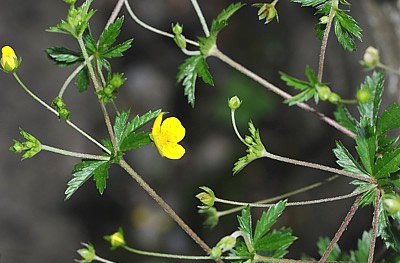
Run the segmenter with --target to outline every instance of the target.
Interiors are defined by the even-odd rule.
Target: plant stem
[[[175,259],[186,260],[214,260],[209,256],[193,256],[183,255],[173,254],[159,253],[135,249],[127,246],[123,246],[124,249],[130,252],[141,255],[156,257],[163,258]],[[247,257],[229,256],[227,257],[221,257],[221,259],[230,260],[244,260],[249,258]]]
[[[340,99],[340,103],[347,104],[357,104],[358,102],[357,100],[353,99]]]
[[[185,55],[192,56],[200,55],[202,53],[199,51],[193,51],[185,49],[181,49],[181,50]]]
[[[316,183],[310,185],[287,193],[270,198],[255,202],[255,204],[262,204],[274,202],[289,197],[308,191],[318,187],[324,184],[332,181],[340,177],[338,176],[340,175],[335,175],[328,178],[323,181]],[[230,209],[226,210],[217,212],[218,216],[219,217],[220,217],[237,212],[241,211],[242,209],[246,207],[247,206],[239,206],[241,207],[237,207]]]
[[[95,74],[95,72],[91,63],[89,60],[89,58],[83,39],[80,35],[77,39],[88,68],[91,77],[96,91],[102,90],[101,89],[101,87]],[[118,148],[113,131],[113,130],[110,118],[103,102],[99,100],[104,117],[107,129],[110,136],[111,141],[113,145],[114,151],[116,153],[118,152]],[[96,63],[96,57],[95,59],[94,57],[95,61]]]
[[[387,71],[394,74],[399,75],[400,75],[400,72],[397,70],[396,70],[389,66],[385,65],[381,63],[378,63],[377,67]]]
[[[319,263],[325,263],[332,250],[334,246],[339,240],[341,236],[346,229],[357,210],[362,196],[358,196],[354,202],[348,213],[345,218],[340,227],[336,233],[330,244],[319,261]]]
[[[315,169],[317,169],[345,176],[374,184],[376,184],[376,179],[364,176],[363,176],[345,171],[330,167],[318,164],[302,161],[280,156],[267,152],[266,151],[265,156],[265,157],[279,161],[292,164],[294,165],[298,165]]]
[[[93,259],[95,261],[97,261],[105,263],[117,263],[106,259],[104,259],[96,255],[95,256]]]
[[[193,239],[206,253],[210,253],[210,247],[190,228],[175,212],[148,184],[144,181],[140,175],[136,173],[130,165],[123,159],[121,158],[120,165],[147,193],[156,201],[173,220]]]
[[[237,128],[235,118],[235,110],[233,109],[231,109],[231,119],[234,130],[236,135],[241,142],[247,146],[250,147],[250,145],[244,140],[240,134],[240,133]]]
[[[295,206],[302,206],[309,205],[318,204],[336,201],[342,200],[357,196],[368,191],[372,189],[374,187],[371,187],[359,192],[355,192],[348,194],[334,197],[330,198],[326,198],[314,200],[295,202],[290,202],[286,204],[286,207]],[[268,208],[273,206],[277,204],[262,204],[252,203],[238,202],[229,200],[221,199],[216,197],[214,202],[216,202],[233,205],[238,206],[248,206],[258,208]]]
[[[379,189],[376,189],[376,195],[374,213],[372,225],[372,229],[371,240],[370,248],[369,252],[368,263],[372,263],[373,262],[375,246],[377,237],[378,218],[379,214],[380,198],[380,193]]]
[[[113,10],[110,17],[109,18],[106,25],[104,29],[107,29],[110,25],[111,24],[115,21],[121,9],[124,2],[124,0],[118,0],[118,1]]]
[[[59,92],[58,97],[62,98],[63,95],[65,91],[71,82],[79,73],[86,65],[86,62],[84,62],[76,68],[68,77],[64,83],[62,87]],[[89,60],[90,60],[94,57],[90,57]]]
[[[59,116],[58,112],[38,97],[26,87],[26,86],[20,79],[16,73],[12,73],[14,77],[20,85],[32,98],[38,102],[47,109],[58,117]],[[109,150],[96,140],[73,123],[67,119],[66,123],[81,134],[82,135],[95,144],[103,150],[109,154],[111,153]]]
[[[283,259],[267,257],[256,254],[254,258],[254,262],[259,262],[278,263],[317,263],[317,261],[298,260],[288,259]],[[325,263],[353,263],[355,262],[341,261],[329,261]]]
[[[229,65],[243,74],[247,76],[266,88],[271,91],[285,99],[289,99],[293,97],[287,93],[256,74],[233,60],[229,57],[224,54],[215,47],[210,55],[214,56],[218,58],[222,61]],[[332,119],[326,116],[322,113],[304,103],[298,103],[295,105],[308,112],[310,112],[317,116],[319,119],[325,122],[346,135],[352,138],[356,138],[356,135]]]
[[[88,154],[79,153],[65,150],[50,146],[44,145],[42,145],[42,150],[43,150],[59,154],[69,156],[75,157],[83,159],[99,160],[108,161],[110,160],[110,158],[106,156],[103,156]]]
[[[132,10],[128,0],[124,0],[126,1],[124,2],[128,12],[134,21],[141,26],[146,29],[157,34],[165,36],[173,39],[175,37],[173,34],[160,30],[149,25],[145,23],[136,16]],[[195,41],[188,39],[186,39],[186,42],[195,46],[199,46],[199,44]]]
[[[201,24],[206,37],[208,37],[210,36],[210,32],[209,31],[208,26],[205,19],[200,7],[197,1],[198,0],[191,0],[191,2],[196,12]]]
[[[327,46],[328,42],[328,39],[332,24],[336,12],[336,8],[338,4],[338,0],[333,0],[332,3],[331,9],[328,18],[328,22],[325,29],[323,37],[321,46],[319,62],[318,71],[318,75],[317,77],[319,82],[322,82],[323,71],[325,56]]]

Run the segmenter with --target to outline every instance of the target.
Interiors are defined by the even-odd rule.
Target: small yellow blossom
[[[19,64],[18,58],[17,58],[15,53],[13,49],[9,46],[4,46],[2,49],[2,51],[1,64],[5,72],[13,72],[18,68]]]
[[[179,159],[185,154],[185,150],[182,146],[178,144],[185,136],[185,129],[177,118],[173,117],[169,117],[162,122],[163,114],[164,113],[160,113],[154,122],[151,135],[151,138],[154,142],[161,156],[166,157],[170,159]]]

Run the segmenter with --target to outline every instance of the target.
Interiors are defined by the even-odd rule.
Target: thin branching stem
[[[106,263],[116,263],[116,262],[105,259],[100,257],[96,255],[95,256],[93,259],[95,261]]]
[[[128,0],[125,0],[124,2],[126,7],[129,14],[135,22],[144,28],[150,31],[163,36],[168,37],[173,39],[175,36],[172,34],[161,30],[151,26],[145,23],[136,16],[134,12],[133,12]],[[195,41],[188,39],[186,39],[186,42],[190,44],[195,46],[199,46],[199,44]]]
[[[71,82],[79,73],[86,65],[86,62],[84,62],[78,66],[68,77],[61,88],[59,92],[58,97],[62,98],[65,91]],[[89,60],[91,60],[93,59],[92,55],[90,58],[89,56]]]
[[[106,25],[104,29],[107,29],[116,19],[124,3],[124,0],[118,0],[118,1],[113,10],[110,17],[109,18]]]
[[[387,71],[389,72],[400,76],[400,71],[397,70],[392,68],[392,67],[385,65],[381,63],[378,63],[377,67]]]
[[[211,55],[216,57],[240,72],[245,75],[257,82],[264,87],[285,99],[289,99],[293,97],[292,96],[279,88],[248,69],[243,66],[230,58],[215,47],[212,52]],[[352,138],[356,138],[356,135],[332,119],[308,105],[304,103],[299,103],[295,104],[302,109],[315,115],[321,120],[325,122],[346,135]]]
[[[380,192],[378,188],[376,191],[374,214],[372,224],[372,230],[370,248],[368,260],[368,263],[372,263],[373,262],[375,246],[377,237],[378,218],[379,214],[380,199]]]
[[[194,8],[199,19],[206,37],[208,37],[210,36],[210,32],[206,21],[204,16],[198,3],[197,0],[191,0],[191,2]]]
[[[356,179],[374,184],[376,183],[376,180],[370,177],[368,177],[352,173],[334,168],[322,165],[309,162],[301,161],[281,156],[266,152],[264,156],[267,158],[273,159],[279,161],[292,164],[321,170],[337,174]]]
[[[318,73],[317,77],[319,82],[322,82],[323,71],[324,65],[325,55],[327,47],[329,34],[331,30],[332,23],[335,15],[337,6],[338,4],[338,0],[333,0],[332,3],[331,9],[328,17],[328,21],[324,33],[321,45],[320,55],[318,69]]]
[[[67,156],[69,156],[84,159],[96,160],[109,161],[110,159],[109,157],[105,156],[101,156],[97,155],[87,154],[75,152],[65,150],[50,146],[46,145],[42,145],[42,150],[43,150],[59,154]]]
[[[267,257],[256,254],[254,258],[254,262],[256,263],[260,263],[264,262],[269,263],[317,263],[317,261],[300,260],[288,259],[282,259]],[[328,261],[325,263],[355,263],[357,262],[341,261]]]
[[[20,85],[32,98],[38,102],[48,110],[54,114],[58,117],[59,116],[58,112],[37,96],[30,90],[26,87],[26,86],[21,80],[15,72],[13,75],[14,77]],[[67,120],[66,123],[86,138],[95,144],[100,148],[109,154],[111,153],[109,150],[96,140],[88,134],[81,129],[79,127],[69,120]]]
[[[345,218],[340,227],[336,233],[330,244],[319,261],[319,263],[326,263],[326,261],[335,245],[339,240],[341,236],[346,229],[351,220],[356,212],[359,206],[359,203],[362,197],[363,196],[358,196],[354,202],[348,213]]]
[[[315,183],[295,190],[293,191],[270,198],[254,202],[256,204],[262,204],[271,203],[277,201],[305,192],[309,191],[323,185],[336,179],[339,178],[339,175],[334,175],[320,182]],[[234,213],[238,212],[247,207],[245,206],[241,206],[230,209],[217,212],[218,216],[220,217]]]

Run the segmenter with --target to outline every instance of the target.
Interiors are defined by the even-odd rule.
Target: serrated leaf
[[[382,72],[373,72],[372,76],[367,76],[364,82],[361,87],[361,89],[368,89],[371,96],[371,98],[368,102],[364,103],[360,103],[358,108],[361,116],[361,118],[368,118],[371,126],[375,126],[377,121],[380,106],[382,98],[383,89],[384,77]]]
[[[65,196],[66,194],[65,200],[68,200],[94,173],[98,167],[99,168],[102,164],[103,165],[108,162],[106,161],[87,160],[89,161],[83,161],[75,166],[73,173],[74,178],[67,183],[68,187],[66,191],[65,192]]]
[[[320,237],[320,238],[317,244],[318,248],[319,255],[322,257],[330,244],[331,240],[329,238],[325,237]],[[340,260],[341,252],[341,250],[337,243],[336,243],[333,248],[330,254],[327,259],[327,261],[336,261]]]
[[[125,137],[121,143],[120,148],[121,151],[127,151],[139,148],[141,147],[152,143],[152,140],[150,139],[150,135],[149,133],[141,132],[139,133],[130,133],[129,135]]]
[[[120,113],[120,115],[116,117],[114,124],[114,133],[116,142],[118,146],[119,146],[127,124],[130,113],[130,110],[126,111],[124,111]]]
[[[318,40],[322,40],[323,38],[324,33],[326,28],[326,24],[318,23],[316,24],[314,29],[315,29],[316,36]]]
[[[400,128],[400,105],[398,104],[392,104],[389,109],[385,110],[381,116],[378,120],[377,125],[377,134],[378,136],[382,134],[384,134],[392,130]]]
[[[46,53],[49,59],[50,59],[56,64],[60,66],[71,66],[73,65],[84,61],[82,54],[83,53],[73,51],[63,47],[50,47],[45,50]]]
[[[236,2],[238,3],[233,3],[228,6],[227,8],[222,10],[215,20],[214,19],[212,25],[210,34],[214,35],[218,34],[219,31],[223,28],[228,25],[227,22],[228,19],[236,12],[242,7],[245,5],[240,2]]]
[[[99,42],[98,47],[100,52],[102,52],[106,50],[114,44],[121,31],[121,28],[124,21],[124,17],[120,17],[110,24],[108,28],[105,29],[99,39]]]
[[[360,123],[360,127],[358,127],[358,135],[356,139],[356,145],[357,143],[356,149],[360,157],[362,163],[364,167],[369,174],[373,176],[374,174],[375,159],[376,149],[376,138],[374,134],[373,127],[369,126],[369,119],[363,119]]]
[[[254,246],[256,247],[260,241],[261,238],[269,231],[271,227],[282,213],[286,206],[286,201],[281,201],[269,208],[267,212],[263,212],[263,213],[261,217],[257,222],[254,234]]]
[[[307,77],[309,81],[311,87],[314,87],[317,83],[318,85],[318,79],[313,69],[307,65],[305,70],[305,74]]]
[[[96,186],[99,191],[100,194],[104,194],[103,193],[106,187],[106,182],[108,178],[108,170],[110,166],[110,164],[109,162],[105,162],[96,168],[93,173],[94,173],[94,179],[96,183]]]
[[[76,78],[76,82],[75,83],[79,92],[83,92],[87,90],[90,83],[90,79],[89,72],[87,66],[85,66],[78,74]]]
[[[281,80],[285,81],[287,85],[299,90],[304,90],[310,88],[310,84],[308,82],[297,79],[283,72],[279,72],[281,76]]]
[[[353,18],[347,14],[343,10],[337,9],[334,17],[335,33],[339,42],[345,50],[352,51],[356,51],[355,37],[361,40],[362,36],[361,29]]]
[[[242,209],[241,214],[241,216],[237,216],[238,221],[239,225],[239,229],[245,233],[249,235],[250,239],[252,239],[252,220],[249,206],[245,207],[247,208]]]
[[[365,171],[360,165],[346,148],[339,140],[337,143],[336,141],[336,147],[333,151],[335,155],[338,160],[336,161],[343,169],[345,171],[357,174],[368,176],[368,175]]]
[[[291,106],[301,103],[305,101],[307,101],[315,96],[317,93],[316,89],[307,89],[289,99],[287,99],[283,102]]]
[[[141,128],[148,123],[152,121],[161,113],[161,109],[154,111],[149,111],[141,116],[137,115],[128,123],[127,124],[120,141],[121,142],[130,134],[136,131]]]
[[[383,202],[380,202],[379,205],[378,215],[378,219],[377,236],[381,237],[384,241],[387,247],[392,247],[395,251],[400,252],[400,235],[399,230],[398,230],[393,226],[392,225],[389,219],[386,211],[383,206]]]
[[[329,0],[292,0],[292,2],[299,3],[300,3],[302,7],[309,7],[307,6],[315,7],[324,3]]]
[[[255,250],[260,251],[272,251],[279,250],[280,253],[277,255],[273,255],[272,257],[276,258],[280,258],[285,255],[283,254],[282,256],[282,250],[286,250],[286,248],[290,246],[296,239],[297,238],[292,235],[292,233],[287,231],[283,232],[278,231],[274,231],[274,232],[268,234],[264,236],[256,243],[254,245]]]
[[[357,121],[352,117],[350,113],[347,109],[343,104],[339,104],[336,111],[334,113],[335,118],[338,123],[349,130],[355,133],[356,131]]]
[[[400,160],[400,147],[395,150],[390,152],[385,152],[381,158],[377,159],[375,167],[375,172],[374,177],[378,179],[385,178],[389,177],[391,173],[393,173],[399,170]]]
[[[364,207],[370,205],[374,203],[376,194],[376,189],[373,184],[372,184],[368,182],[357,180],[355,180],[350,183],[357,186],[357,188],[352,192],[355,193],[364,192],[359,203],[360,208],[361,207]],[[364,191],[369,190],[366,192]]]
[[[124,52],[128,50],[132,45],[133,39],[129,39],[131,40],[127,40],[109,49],[108,49],[102,53],[101,52],[101,57],[109,59],[112,58],[122,57]]]
[[[349,51],[351,52],[356,50],[356,45],[354,40],[350,33],[344,29],[340,23],[340,21],[335,19],[334,21],[335,29],[335,33],[339,42],[345,50]]]
[[[367,232],[368,231],[364,231],[361,239],[358,240],[358,247],[356,251],[351,251],[351,261],[360,262],[367,262],[368,260],[370,247],[371,237],[371,231]]]

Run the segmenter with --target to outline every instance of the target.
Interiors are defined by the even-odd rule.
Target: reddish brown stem
[[[372,226],[371,242],[370,247],[369,255],[368,259],[368,263],[372,263],[373,262],[375,246],[376,242],[377,234],[378,218],[379,214],[380,196],[380,192],[379,189],[376,189],[376,193],[375,206],[373,219]]]
[[[350,209],[348,213],[337,232],[336,233],[330,244],[322,257],[319,261],[319,263],[326,263],[326,261],[332,250],[334,246],[339,240],[341,236],[346,229],[351,220],[356,212],[358,208],[360,200],[361,200],[361,196],[362,195],[358,196],[354,202],[353,206]]]
[[[116,4],[108,21],[105,27],[105,29],[109,27],[109,25],[113,23],[117,17],[123,5],[124,1],[125,0],[118,0],[117,4]]]

